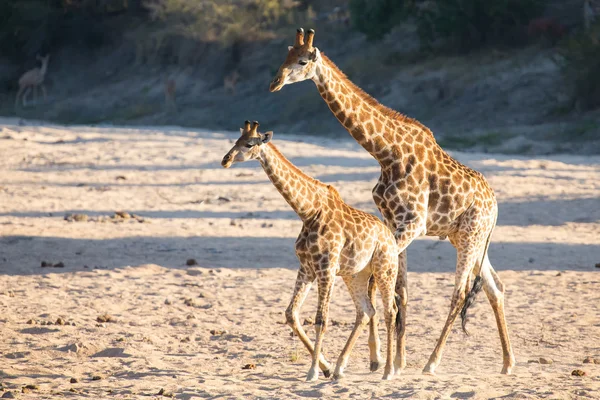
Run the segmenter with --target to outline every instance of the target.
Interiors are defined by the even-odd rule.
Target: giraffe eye
[[[303,60],[301,60],[297,63],[299,63],[299,65],[307,65],[308,62]]]
[[[245,144],[246,149],[247,148],[251,148],[254,147],[254,144],[249,143]]]

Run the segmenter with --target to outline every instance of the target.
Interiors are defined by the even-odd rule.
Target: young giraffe
[[[465,329],[466,311],[482,284],[495,314],[503,352],[503,373],[510,374],[515,363],[504,315],[504,286],[489,262],[487,251],[491,234],[496,222],[497,204],[494,193],[482,174],[467,167],[452,158],[436,142],[431,131],[420,123],[382,105],[354,84],[322,53],[313,45],[314,31],[309,29],[305,42],[303,29],[298,29],[294,46],[290,46],[287,57],[270,84],[270,92],[278,91],[285,85],[309,79],[313,81],[332,112],[355,140],[367,150],[381,165],[381,175],[373,191],[374,201],[395,236],[401,252],[399,259],[400,271],[406,271],[406,247],[417,237],[423,235],[448,237],[457,251],[455,285],[449,314],[435,348],[422,372],[433,374],[441,359],[442,352],[453,323],[462,309],[463,329]],[[398,340],[395,365],[398,370],[405,366],[405,326],[407,295],[405,274],[399,272],[396,291],[401,298],[401,330]],[[474,288],[469,292],[472,273],[476,275]]]
[[[327,326],[329,305],[336,275],[342,277],[350,293],[357,311],[355,325],[337,362],[333,378],[343,377],[343,372],[358,335],[375,314],[374,299],[369,297],[369,282],[372,276],[382,295],[387,333],[387,357],[383,379],[390,379],[394,374],[393,358],[394,354],[394,329],[397,310],[394,297],[394,290],[398,272],[398,250],[393,234],[377,217],[351,207],[344,202],[334,188],[308,176],[286,159],[270,141],[273,133],[260,134],[257,130],[259,124],[255,121],[252,126],[246,121],[240,137],[232,148],[223,158],[221,166],[228,168],[234,163],[255,159],[259,161],[271,181],[289,204],[303,221],[303,226],[295,246],[300,265],[293,296],[286,313],[286,320],[312,355],[312,364],[307,377],[308,381],[318,380],[318,365],[328,377],[331,368],[321,353],[323,338]],[[299,310],[316,278],[318,282],[318,303],[315,321],[316,337],[314,347],[299,322]]]

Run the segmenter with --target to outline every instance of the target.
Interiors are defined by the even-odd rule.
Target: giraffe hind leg
[[[468,232],[459,232],[455,238],[453,238],[452,243],[466,243],[466,246],[457,248],[457,261],[455,281],[455,288],[452,297],[449,313],[441,334],[431,355],[422,372],[426,374],[434,374],[436,368],[439,364],[441,360],[442,354],[453,324],[463,307],[465,303],[467,296],[469,276],[480,262],[486,247],[488,234],[487,230],[480,229],[474,231],[478,234],[471,234]]]
[[[338,359],[333,377],[334,379],[338,379],[342,377],[350,355],[358,337],[364,328],[375,315],[375,309],[372,303],[372,299],[369,299],[369,290],[375,284],[371,282],[370,269],[366,269],[354,276],[344,276],[343,278],[356,308],[356,318],[354,327]]]
[[[494,270],[486,253],[481,269],[481,275],[483,283],[483,288],[486,294],[494,312],[501,343],[503,354],[503,363],[502,374],[511,374],[515,363],[515,358],[510,341],[504,311],[504,286],[500,279]]]

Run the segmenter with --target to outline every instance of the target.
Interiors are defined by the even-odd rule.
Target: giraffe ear
[[[273,134],[273,132],[271,131],[267,131],[269,132],[264,133],[262,139],[262,143],[265,144],[271,141]]]
[[[316,61],[320,53],[318,49],[318,48],[314,47],[312,52],[309,53],[309,60],[312,61]]]
[[[293,46],[288,46],[288,51],[289,51],[295,47]]]

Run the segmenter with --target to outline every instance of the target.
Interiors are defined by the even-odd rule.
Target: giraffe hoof
[[[344,378],[346,376],[341,372],[335,372],[332,377],[333,380],[340,380]]]
[[[377,361],[371,361],[370,364],[370,371],[373,372],[377,371],[380,367],[381,363],[378,359]]]
[[[435,368],[433,365],[429,364],[427,364],[423,370],[422,373],[425,375],[429,375],[434,376],[435,374]]]
[[[512,366],[508,366],[510,367],[504,367],[501,372],[501,374],[510,375],[512,374]]]
[[[385,381],[391,380],[393,379],[394,373],[392,372],[393,373],[385,374],[383,375],[382,380],[387,380]]]
[[[318,372],[315,370],[310,370],[307,376],[306,381],[309,382],[314,382],[318,380]]]
[[[322,371],[325,378],[329,378],[331,375],[331,371],[328,369]]]

